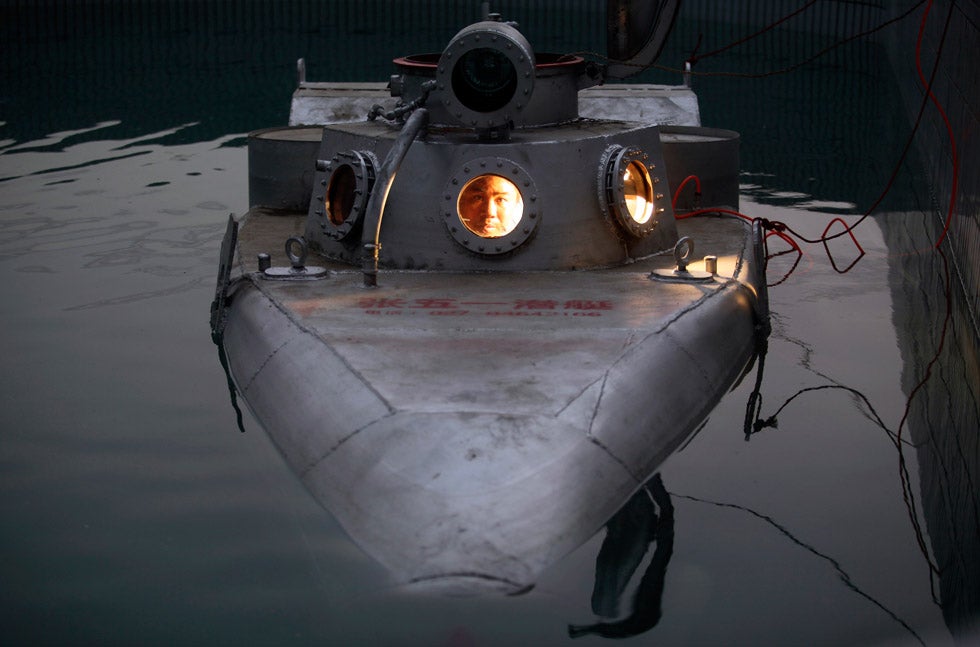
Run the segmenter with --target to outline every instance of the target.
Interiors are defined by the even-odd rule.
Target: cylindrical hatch
[[[316,126],[270,128],[253,132],[248,137],[249,206],[259,206],[292,211],[306,211],[311,198],[316,159],[322,136],[322,127]]]
[[[660,126],[660,135],[671,198],[686,177],[693,175],[700,179],[701,193],[699,207],[726,206],[737,210],[739,201],[739,154],[740,134],[734,131],[710,128],[683,126]],[[689,185],[682,193],[676,204],[676,212],[689,211],[693,205],[693,186]]]

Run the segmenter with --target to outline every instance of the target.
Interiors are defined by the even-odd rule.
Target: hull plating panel
[[[615,270],[591,272],[464,273],[382,272],[377,289],[364,289],[358,271],[335,269],[324,280],[292,283],[245,276],[233,297],[224,338],[232,372],[246,401],[312,494],[331,511],[358,544],[389,569],[397,581],[442,589],[519,590],[532,584],[541,570],[588,539],[696,428],[745,367],[752,354],[754,335],[750,290],[733,280],[720,278],[698,285],[656,282],[647,277],[652,267],[666,264],[656,259]],[[741,249],[727,257],[721,249],[708,249],[721,254],[722,269],[740,276],[746,269]],[[245,231],[243,248],[256,243]]]

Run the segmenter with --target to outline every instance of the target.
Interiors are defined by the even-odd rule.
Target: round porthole
[[[530,45],[518,30],[508,24],[489,21],[471,25],[458,33],[442,53],[437,66],[437,76],[440,99],[450,113],[461,125],[481,129],[502,127],[514,120],[515,115],[527,105],[534,87],[535,73],[535,57]]]
[[[377,159],[372,153],[364,151],[346,151],[335,154],[325,166],[329,176],[321,182],[325,190],[319,197],[323,204],[317,206],[316,212],[319,217],[320,228],[328,235],[337,240],[343,239],[352,233],[360,223],[367,206],[368,200],[376,179]]]
[[[502,254],[517,248],[530,238],[540,221],[540,213],[536,208],[537,190],[530,176],[514,162],[502,158],[489,157],[471,160],[450,177],[444,195],[443,218],[448,231],[458,243],[475,252],[489,255]]]
[[[622,230],[634,237],[641,238],[653,231],[657,224],[656,214],[663,210],[657,205],[658,197],[654,189],[654,181],[650,173],[651,166],[647,167],[648,156],[640,149],[614,146],[606,151],[600,164],[600,203],[605,211]]]

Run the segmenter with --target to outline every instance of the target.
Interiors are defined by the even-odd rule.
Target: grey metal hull
[[[751,244],[742,223],[716,220],[695,225],[701,250],[719,255],[719,275],[707,283],[687,284],[650,280],[651,269],[673,265],[661,256],[614,269],[583,272],[459,273],[391,271],[378,289],[363,289],[359,272],[337,266],[320,282],[283,282],[264,279],[248,267],[230,295],[223,342],[239,392],[313,496],[336,517],[354,541],[387,568],[398,583],[452,590],[488,589],[515,592],[531,586],[544,568],[587,540],[699,425],[752,359],[756,332]],[[299,225],[258,213],[244,227],[286,229]],[[240,263],[263,244],[258,236],[240,243]]]

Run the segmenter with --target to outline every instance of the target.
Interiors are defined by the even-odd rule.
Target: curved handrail
[[[388,195],[396,174],[403,160],[415,138],[428,124],[429,113],[425,108],[420,108],[412,112],[385,158],[378,173],[373,190],[368,201],[362,235],[362,244],[364,251],[362,262],[363,281],[366,287],[376,287],[380,247],[380,233],[383,214]]]

